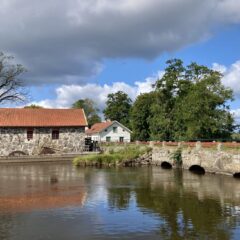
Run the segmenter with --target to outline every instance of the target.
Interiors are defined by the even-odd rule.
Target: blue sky
[[[152,75],[158,71],[163,70],[165,66],[165,62],[169,59],[174,58],[180,58],[187,64],[193,61],[195,61],[201,64],[211,67],[213,63],[218,63],[223,65],[228,66],[240,59],[240,25],[235,25],[233,26],[224,28],[223,30],[220,30],[207,39],[201,41],[196,43],[191,44],[180,49],[180,50],[169,53],[165,53],[155,59],[151,60],[135,59],[109,59],[104,62],[104,68],[102,72],[96,77],[93,80],[102,84],[106,83],[110,83],[113,81],[125,81],[132,84],[136,81],[142,81],[146,78]]]
[[[57,0],[45,2],[34,0],[24,0],[20,2],[16,0],[0,0],[1,5],[0,12],[0,51],[15,56],[15,61],[21,63],[28,69],[28,73],[24,76],[30,97],[27,104],[33,103],[52,108],[63,108],[68,107],[79,98],[89,97],[96,101],[99,107],[103,110],[107,94],[120,90],[127,92],[134,100],[139,93],[150,91],[150,86],[161,74],[164,69],[166,60],[173,58],[181,58],[186,65],[192,61],[212,67],[222,71],[224,75],[223,84],[234,89],[235,101],[230,104],[237,118],[240,118],[240,43],[240,2],[233,0],[204,0],[200,1],[192,0],[116,0],[63,0],[60,5]],[[8,18],[9,14],[14,15],[14,18]]]

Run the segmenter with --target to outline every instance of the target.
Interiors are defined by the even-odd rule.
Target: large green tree
[[[162,78],[157,81],[155,85],[156,101],[151,105],[152,117],[150,121],[150,129],[152,139],[165,140],[189,140],[206,139],[229,138],[233,130],[233,118],[229,111],[228,101],[232,99],[232,90],[223,86],[221,82],[222,75],[218,72],[201,65],[194,63],[184,67],[182,60],[174,59],[167,62],[168,65]]]
[[[107,99],[106,106],[105,110],[103,111],[104,113],[105,119],[115,120],[119,122],[128,127],[130,127],[130,114],[132,103],[132,101],[130,97],[125,93],[121,91],[118,91],[118,92],[110,94],[109,94]]]
[[[133,105],[131,113],[131,123],[133,134],[132,138],[138,140],[142,141],[146,141],[150,140],[150,120],[152,116],[151,105],[155,102],[156,98],[156,94],[153,92],[149,92],[151,93],[147,93],[139,95]]]
[[[89,127],[90,127],[94,124],[98,122],[101,122],[101,119],[99,115],[98,116],[99,110],[96,105],[96,103],[92,100],[88,98],[84,99],[80,99],[73,103],[72,108],[80,108],[84,109],[85,114],[88,121]]]
[[[178,97],[183,95],[187,92],[189,87],[187,81],[183,77],[184,71],[183,62],[177,59],[172,60],[166,61],[168,65],[165,70],[165,73],[162,78],[157,81],[155,85],[156,100],[151,107],[153,117],[151,118],[150,125],[151,136],[153,140],[172,140],[174,137],[175,131],[177,131],[175,124],[175,105]]]
[[[190,83],[190,87],[187,94],[178,99],[176,103],[176,123],[179,130],[182,125],[181,131],[175,132],[175,139],[204,139],[208,140],[215,139],[225,139],[230,138],[233,130],[233,118],[229,111],[229,106],[227,105],[227,101],[232,99],[232,90],[229,89],[223,86],[221,82],[222,75],[218,72],[203,66],[198,65],[193,63],[186,67],[185,77]]]

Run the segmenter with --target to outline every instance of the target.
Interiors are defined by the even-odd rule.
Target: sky
[[[0,0],[0,51],[15,57],[15,62],[24,65],[28,71],[23,77],[24,81],[29,92],[28,104],[34,103],[49,108],[66,108],[71,106],[73,102],[81,98],[90,98],[95,101],[100,109],[104,109],[107,94],[121,90],[127,93],[134,100],[139,94],[150,91],[153,83],[162,76],[166,60],[173,58],[181,58],[186,65],[193,61],[223,72],[224,76],[222,80],[224,85],[233,89],[235,100],[229,104],[236,119],[240,121],[240,1],[236,0],[98,0],[4,0]]]

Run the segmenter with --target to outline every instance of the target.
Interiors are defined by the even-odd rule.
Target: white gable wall
[[[102,132],[94,134],[91,135],[92,140],[101,142],[105,142],[107,141],[107,137],[110,137],[110,141],[113,142],[120,142],[120,137],[122,137],[124,142],[130,142],[131,140],[131,135],[129,131],[125,128],[122,127],[119,123],[115,122],[111,125],[111,126],[102,131]],[[117,129],[117,132],[114,132],[114,127],[118,128]]]

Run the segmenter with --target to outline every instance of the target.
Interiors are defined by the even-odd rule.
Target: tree
[[[26,109],[30,109],[28,108],[33,109],[41,109],[44,107],[34,104],[33,104],[23,107]]]
[[[232,116],[229,111],[229,106],[227,105],[227,101],[232,99],[232,90],[222,85],[221,81],[222,75],[218,72],[203,66],[193,63],[186,67],[186,77],[191,82],[191,86],[188,91],[188,93],[181,98],[178,98],[176,105],[176,119],[182,126],[182,131],[175,134],[177,134],[174,138],[181,139],[204,139],[208,140],[215,139],[230,138],[233,131],[233,125],[234,121]]]
[[[149,92],[151,93],[147,93],[139,95],[133,105],[131,113],[131,123],[133,134],[132,138],[136,140],[142,141],[146,141],[150,140],[150,120],[152,117],[151,107],[152,105],[156,100],[156,96],[154,92]]]
[[[184,69],[182,61],[178,59],[168,60],[167,63],[168,65],[162,78],[158,80],[155,84],[155,89],[156,99],[155,103],[151,106],[152,116],[153,116],[150,121],[151,138],[154,140],[173,140],[176,131],[175,126],[175,104],[177,100],[178,96],[182,95],[186,92],[188,88],[188,84],[182,77],[184,73]]]
[[[113,93],[108,95],[108,98],[106,103],[106,107],[104,111],[103,110],[105,118],[106,119],[115,120],[126,126],[126,127],[130,127],[130,114],[132,103],[132,101],[127,94],[121,91],[117,91],[119,92]]]
[[[99,115],[98,114],[99,110],[96,106],[95,102],[92,100],[88,98],[84,99],[80,99],[74,103],[73,102],[72,108],[76,108],[74,109],[80,108],[84,109],[85,114],[88,121],[89,127],[90,127],[94,124],[98,122],[101,122],[101,119]]]
[[[10,62],[13,60],[13,57],[5,55],[4,54],[0,52],[0,103],[13,102],[22,101],[25,99],[26,93],[24,90],[22,80],[18,77],[21,75],[26,71],[24,67],[23,66],[19,64],[14,64]]]
[[[150,123],[151,136],[153,139],[164,140],[183,140],[212,139],[229,138],[233,130],[233,118],[229,111],[229,107],[226,103],[233,98],[232,90],[222,85],[221,81],[222,75],[218,72],[201,65],[194,63],[184,67],[182,61],[178,59],[174,59],[167,62],[168,65],[162,78],[157,81],[155,85],[156,101],[151,108],[153,117],[151,118]]]

